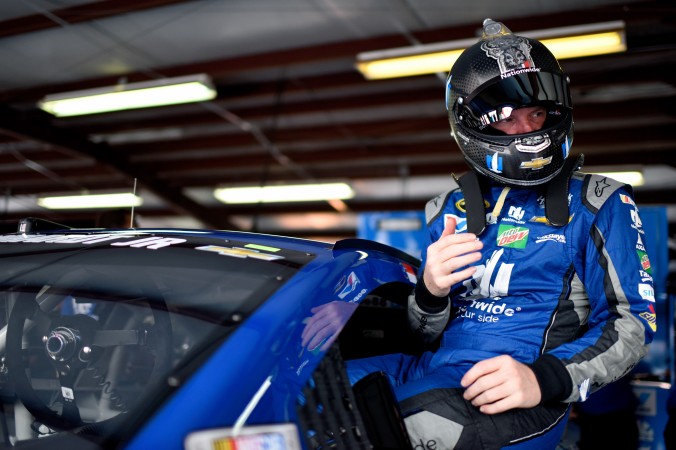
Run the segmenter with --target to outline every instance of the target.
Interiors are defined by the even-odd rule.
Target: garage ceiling
[[[436,0],[69,0],[25,0],[0,3],[0,187],[3,193],[1,224],[13,228],[19,217],[36,216],[71,225],[94,226],[99,210],[56,212],[36,207],[37,195],[132,190],[135,184],[146,202],[135,210],[140,225],[225,228],[327,238],[354,235],[359,212],[421,210],[426,200],[445,190],[450,174],[467,170],[460,152],[450,136],[443,103],[443,74],[367,82],[353,67],[358,52],[475,37],[484,17],[503,21],[515,32],[618,20],[626,21],[628,52],[618,55],[582,58],[561,62],[572,81],[576,126],[574,152],[585,154],[585,171],[643,168],[649,182],[635,190],[639,204],[669,204],[672,217],[676,203],[676,134],[676,5],[673,1],[535,0],[440,1]],[[60,119],[36,109],[36,103],[45,94],[199,73],[210,74],[218,89],[218,97],[212,102]],[[226,206],[213,199],[213,187],[237,185],[264,185],[312,181],[349,181],[358,195],[345,202],[349,210],[339,213],[326,202]]]

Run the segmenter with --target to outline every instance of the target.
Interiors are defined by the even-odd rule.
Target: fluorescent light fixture
[[[642,172],[638,171],[624,171],[622,172],[597,172],[598,175],[606,176],[620,182],[628,184],[635,187],[638,186],[642,186],[644,183],[644,178]]]
[[[84,195],[66,196],[44,197],[37,200],[38,205],[48,209],[78,209],[101,208],[110,208],[139,206],[143,203],[142,198],[130,193],[117,193],[115,194],[106,194]]]
[[[361,53],[357,55],[356,68],[368,79],[383,79],[437,73],[447,73],[464,49],[476,43],[476,38],[445,42]],[[516,34],[539,40],[559,59],[591,56],[626,51],[625,26],[624,21],[613,21],[602,23],[531,31]]]
[[[265,202],[285,202],[308,201],[317,201],[353,198],[354,192],[348,184],[344,183],[325,183],[320,184],[282,185],[278,186],[218,188],[214,190],[214,196],[220,201],[227,204],[241,204]]]
[[[217,94],[207,74],[198,74],[187,76],[155,80],[90,89],[48,95],[37,104],[40,108],[58,117],[65,117],[141,108],[205,101],[215,98]]]

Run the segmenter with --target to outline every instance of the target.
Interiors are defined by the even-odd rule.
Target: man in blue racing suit
[[[429,201],[425,209],[429,234],[419,280],[409,300],[409,322],[423,341],[439,347],[418,355],[392,354],[347,362],[352,384],[371,372],[384,371],[392,383],[413,448],[453,449],[498,448],[513,445],[519,448],[553,448],[560,437],[571,402],[583,401],[593,392],[627,374],[646,353],[655,331],[654,297],[649,259],[644,248],[645,236],[630,187],[606,177],[578,172],[583,159],[569,157],[573,134],[572,108],[567,79],[554,56],[538,41],[512,34],[503,24],[486,19],[481,40],[464,51],[451,70],[447,83],[447,105],[452,132],[471,170],[452,181],[451,190]]]

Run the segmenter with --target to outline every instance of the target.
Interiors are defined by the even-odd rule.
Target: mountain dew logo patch
[[[651,263],[650,262],[647,253],[639,250],[637,250],[637,254],[642,267],[645,271],[652,275]]]
[[[529,232],[529,228],[506,225],[500,225],[499,227],[497,239],[497,245],[501,247],[517,248],[521,249],[525,248],[528,240]]]

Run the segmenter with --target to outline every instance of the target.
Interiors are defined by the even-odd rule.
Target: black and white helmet
[[[515,35],[501,23],[486,18],[483,24],[483,35],[479,42],[466,49],[452,67],[446,84],[446,103],[453,135],[470,166],[475,170],[501,183],[516,186],[530,186],[544,184],[560,172],[569,153],[573,138],[572,105],[567,78],[553,54],[539,41]],[[547,117],[541,130],[523,134],[507,135],[493,128],[490,124],[509,116],[514,109],[530,106],[541,106],[545,108]]]

